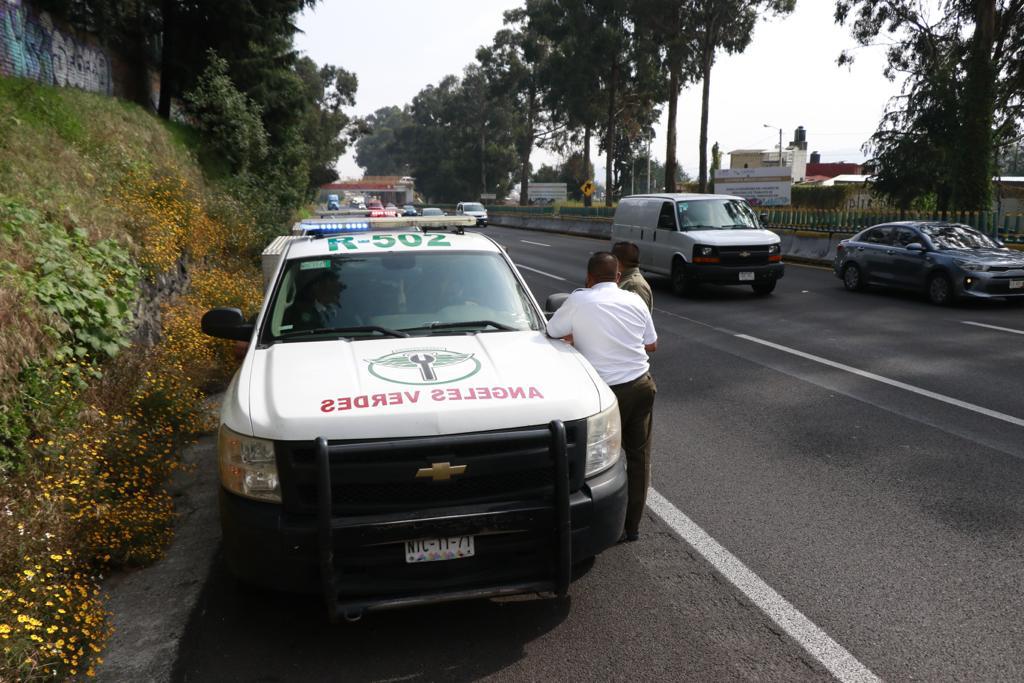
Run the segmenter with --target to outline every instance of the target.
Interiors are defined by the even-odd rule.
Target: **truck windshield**
[[[736,199],[702,199],[677,201],[676,206],[679,227],[683,230],[727,229],[759,229],[760,227],[753,212],[744,201]]]
[[[482,204],[478,203],[463,203],[463,211],[483,211],[485,210]]]
[[[364,339],[386,336],[419,336],[541,329],[541,321],[526,291],[519,284],[507,262],[499,254],[476,252],[398,252],[353,254],[288,261],[272,295],[262,334],[263,343],[333,338]]]

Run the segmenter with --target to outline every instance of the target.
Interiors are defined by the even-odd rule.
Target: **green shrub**
[[[206,69],[199,78],[195,88],[185,94],[187,110],[201,131],[208,146],[215,154],[229,160],[235,172],[246,171],[268,155],[268,136],[262,122],[260,107],[236,88],[228,73],[228,63],[211,50],[208,54],[209,62]]]
[[[847,185],[821,186],[809,186],[793,185],[791,193],[791,206],[802,208],[825,209],[841,209],[845,207],[848,199],[855,186]]]

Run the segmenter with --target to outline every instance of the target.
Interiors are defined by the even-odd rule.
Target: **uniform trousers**
[[[637,379],[610,387],[616,396],[620,413],[622,433],[622,446],[626,456],[628,484],[628,504],[624,532],[631,534],[637,534],[645,506],[647,491],[650,484],[652,413],[657,387],[650,373],[646,372]]]

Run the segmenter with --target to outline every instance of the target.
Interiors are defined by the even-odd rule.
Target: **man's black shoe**
[[[638,541],[639,537],[639,532],[628,532],[624,531],[618,542],[620,543],[625,542],[633,542]]]

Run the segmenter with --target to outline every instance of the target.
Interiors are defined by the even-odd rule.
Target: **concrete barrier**
[[[564,218],[549,216],[537,216],[493,213],[492,211],[489,215],[489,223],[497,226],[576,235],[590,237],[598,239],[610,239],[612,220],[607,218],[592,218],[582,217]]]
[[[772,230],[780,237],[781,245],[780,244],[781,253],[785,255],[788,254],[791,249],[795,231],[791,230],[777,229]]]
[[[783,257],[789,256],[812,261],[827,261],[831,241],[828,233],[818,233],[803,231],[795,231],[789,250],[783,250]]]

